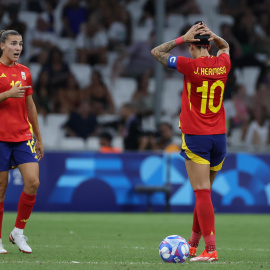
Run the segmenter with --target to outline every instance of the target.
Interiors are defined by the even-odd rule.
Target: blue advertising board
[[[147,196],[136,192],[134,188],[138,185],[145,186],[164,186],[168,181],[171,185],[170,205],[173,212],[185,212],[194,211],[195,197],[189,182],[185,168],[184,159],[178,154],[136,153],[112,154],[104,154],[89,152],[48,152],[40,164],[40,186],[34,211],[92,211],[96,212],[137,211],[145,211],[147,207]],[[212,189],[212,196],[214,207],[217,212],[254,212],[263,213],[270,212],[270,155],[252,155],[244,154],[229,154],[224,162],[223,169],[218,173]],[[9,173],[9,183],[5,200],[5,210],[16,210],[19,197],[23,187],[23,182],[19,170],[15,169]],[[150,198],[155,211],[165,211],[165,194],[156,191]]]

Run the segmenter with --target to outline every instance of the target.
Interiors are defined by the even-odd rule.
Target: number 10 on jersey
[[[215,81],[210,88],[209,98],[208,107],[211,112],[216,113],[220,110],[222,103],[224,91],[225,86],[223,82],[219,80],[217,81]],[[203,85],[201,87],[197,87],[196,92],[202,92],[201,107],[201,108],[200,112],[203,114],[207,113],[206,112],[208,97],[209,86],[209,82],[207,81],[203,81]],[[220,87],[221,89],[220,98],[218,106],[214,106],[214,101],[215,91],[217,87]]]

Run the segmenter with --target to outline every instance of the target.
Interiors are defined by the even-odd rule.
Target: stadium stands
[[[62,29],[63,25],[62,16],[63,9],[69,0],[59,0],[52,14],[53,14],[53,27],[57,37],[57,45],[63,53],[65,62],[69,65],[71,71],[75,76],[81,89],[90,84],[92,70],[96,69],[100,71],[104,81],[113,98],[116,109],[116,114],[108,116],[98,116],[100,126],[115,121],[111,119],[119,119],[119,110],[122,104],[132,101],[132,96],[138,86],[134,78],[118,77],[112,81],[112,74],[113,64],[115,60],[130,44],[121,44],[120,49],[113,50],[107,47],[107,64],[99,64],[92,66],[88,64],[78,64],[75,46],[75,38],[67,37],[62,36]],[[182,13],[179,10],[166,14],[163,41],[171,40],[177,37],[181,29],[187,24],[193,24],[198,20],[203,20],[215,33],[220,34],[220,28],[223,23],[227,24],[231,26],[233,35],[236,25],[235,16],[233,12],[224,13],[221,0],[197,0],[195,1],[202,14]],[[175,134],[178,135],[182,132],[178,128],[178,115],[180,108],[183,79],[181,76],[175,77],[165,73],[162,103],[162,117],[167,117],[173,124]],[[132,1],[122,2],[130,16],[131,43],[142,40],[147,40],[149,34],[154,28],[154,19],[150,17],[143,22],[141,20],[144,13],[145,4],[150,1],[145,0]],[[53,109],[45,118],[40,113],[38,117],[39,123],[44,139],[44,145],[48,148],[52,148],[65,147],[64,133],[60,126],[67,120],[67,115],[57,115]],[[259,52],[255,51],[255,57],[261,64],[238,67],[232,70],[236,79],[236,84],[244,84],[247,94],[246,98],[249,102],[256,94],[256,88],[258,84],[258,79],[261,74],[262,69],[260,67],[268,60],[268,54],[264,52]],[[39,16],[43,16],[47,11],[45,7],[41,13],[26,10],[26,5],[24,2],[19,13],[19,20],[25,23],[27,27],[27,32],[33,30],[36,26],[36,22]],[[74,140],[74,148],[76,144],[80,149],[98,150],[97,138],[92,138],[82,144]],[[233,129],[229,140],[229,144],[237,146],[242,145],[241,136],[242,132],[241,128]],[[34,85],[42,68],[42,64],[35,62],[25,63],[30,69]],[[229,124],[229,118],[233,116],[234,109],[231,100],[226,100],[225,103]],[[116,131],[115,144],[122,149],[122,136]],[[155,81],[153,77],[149,81],[149,93],[155,93]],[[11,21],[6,11],[1,21],[2,25],[6,25]],[[256,25],[255,34],[259,29],[262,34],[264,30],[258,17],[256,21]],[[107,20],[99,21],[99,28],[108,29]],[[236,85],[230,84],[231,92],[229,96],[234,97]],[[268,78],[266,74],[261,80],[268,85]],[[234,36],[233,38],[242,46],[241,41],[238,36]],[[149,125],[149,119],[144,121],[144,126],[154,126],[154,124]],[[79,1],[82,6],[87,5],[86,1]],[[101,15],[104,12],[98,8]],[[128,30],[128,23],[125,24]],[[242,12],[247,12],[245,8]],[[100,20],[97,16],[96,20]]]

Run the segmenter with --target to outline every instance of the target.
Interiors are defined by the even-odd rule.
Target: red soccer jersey
[[[228,54],[223,53],[218,57],[213,56],[207,57],[201,57],[196,59],[192,59],[183,57],[177,57],[177,68],[180,73],[184,74],[184,85],[182,97],[182,101],[180,119],[180,127],[183,133],[187,134],[202,135],[207,135],[222,134],[226,133],[226,121],[225,112],[223,104],[223,95],[227,79],[231,66],[230,58]]]
[[[28,121],[28,117],[26,109],[26,96],[33,94],[32,84],[32,80],[31,75],[29,69],[25,66],[16,63],[15,65],[10,67],[0,63],[0,93],[10,90],[19,80],[22,86],[30,86],[32,88],[26,89],[24,98],[10,98],[0,103],[0,141],[11,142],[17,142],[24,141],[28,140],[32,138],[31,125]]]

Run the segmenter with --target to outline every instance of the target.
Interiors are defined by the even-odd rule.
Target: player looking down
[[[8,171],[13,167],[18,167],[21,173],[24,183],[24,188],[21,194],[18,205],[18,212],[15,227],[10,234],[9,238],[12,243],[17,245],[19,249],[25,253],[32,253],[32,250],[27,243],[27,239],[23,234],[26,223],[30,216],[35,203],[37,190],[39,185],[39,166],[38,162],[42,159],[44,152],[42,141],[37,118],[37,112],[32,97],[33,92],[31,74],[27,67],[17,63],[22,50],[22,36],[16,31],[12,30],[0,31],[0,123],[1,121],[0,130],[0,253],[7,253],[2,244],[2,238],[1,236],[5,194],[8,183]],[[33,140],[32,130],[36,137],[36,144]]]
[[[211,188],[216,175],[221,168],[225,158],[226,152],[226,130],[225,113],[223,105],[223,95],[226,83],[231,66],[229,54],[229,47],[227,42],[215,34],[202,22],[197,22],[183,36],[158,46],[151,51],[153,56],[166,67],[177,69],[180,73],[184,74],[184,85],[179,126],[182,131],[182,141],[181,154],[185,159],[186,168],[190,182],[196,197],[196,201],[193,220],[192,233],[189,241],[190,249],[190,256],[194,257],[190,261],[213,261],[218,260],[216,249],[215,236],[214,211],[211,199]],[[170,54],[169,51],[184,42],[188,44],[190,53],[193,59],[179,56],[177,57]],[[196,252],[202,234],[205,242],[205,249],[202,254],[196,257]],[[211,39],[219,49],[217,56],[210,55],[209,52]]]

